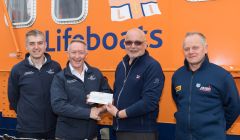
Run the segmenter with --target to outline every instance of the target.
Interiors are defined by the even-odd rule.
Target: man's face
[[[87,55],[87,51],[85,45],[79,42],[75,42],[73,43],[68,47],[70,47],[68,52],[69,56],[69,60],[71,65],[76,69],[82,68],[84,61]]]
[[[201,64],[203,59],[205,55],[206,53],[207,55],[207,46],[204,44],[203,43],[199,35],[193,35],[186,37],[184,43],[183,49],[184,53],[184,55],[186,59],[190,65],[196,65]]]
[[[147,46],[145,39],[144,34],[143,34],[137,30],[131,30],[127,33],[125,41],[125,50],[128,55],[130,58],[131,59],[137,58],[138,57],[144,54],[145,51]]]
[[[28,36],[27,41],[26,47],[30,55],[33,59],[39,59],[43,57],[44,55],[44,53],[46,49],[46,43],[43,37],[44,36],[38,35],[36,36]]]

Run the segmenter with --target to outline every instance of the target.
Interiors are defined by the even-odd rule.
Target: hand
[[[100,115],[99,117],[100,111],[101,110],[96,107],[92,107],[90,113],[90,118],[96,120],[101,120]]]
[[[100,112],[100,114],[106,112],[107,110],[106,105],[101,105],[103,106],[99,106],[98,108]]]
[[[109,113],[116,117],[116,114],[118,110],[115,106],[110,103],[107,105],[106,104],[106,108]]]
[[[89,93],[86,97],[86,104],[87,104],[91,105],[95,103],[92,102],[87,101],[89,100],[90,95]]]

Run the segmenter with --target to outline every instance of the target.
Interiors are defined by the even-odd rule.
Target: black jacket
[[[56,122],[56,117],[52,111],[50,100],[50,88],[52,80],[55,74],[61,70],[61,68],[59,64],[51,59],[50,54],[44,53],[47,60],[40,70],[29,64],[28,58],[30,54],[26,54],[25,60],[21,61],[12,68],[9,79],[8,84],[8,95],[10,103],[11,108],[13,108],[17,114],[17,131],[23,132],[34,133],[39,133],[46,132],[55,128]]]
[[[86,97],[91,91],[112,92],[106,80],[103,76],[101,72],[97,69],[87,65],[88,69],[85,73],[84,82],[83,82],[78,78],[71,73],[68,63],[66,68],[55,76],[52,83],[51,92],[51,103],[54,111],[58,116],[57,124],[56,129],[56,137],[64,139],[74,140],[89,139],[94,138],[97,134],[97,125],[95,120],[90,119],[90,110],[93,105],[86,104]]]
[[[214,64],[209,62],[207,56],[198,71],[192,72],[189,68],[187,61],[185,61],[185,65],[177,70],[174,74],[172,78],[172,95],[175,102],[177,106],[177,112],[175,113],[176,123],[176,140],[189,140],[193,139],[202,140],[226,140],[225,132],[233,123],[239,114],[240,108],[240,104],[237,87],[231,74],[222,68]]]

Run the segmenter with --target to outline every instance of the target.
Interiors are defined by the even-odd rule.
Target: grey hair
[[[68,46],[67,50],[69,53],[69,49],[71,45],[72,44],[76,42],[83,44],[85,46],[85,50],[88,51],[87,44],[84,40],[80,39],[73,39]]]
[[[205,45],[206,47],[207,43],[205,35],[199,32],[187,32],[185,36],[185,39],[190,36],[197,35],[201,38],[201,42],[204,47]],[[185,45],[185,41],[184,39],[183,46],[184,48]]]
[[[26,33],[25,37],[26,41],[25,39],[27,45],[28,41],[28,37],[31,36],[36,36],[34,37],[38,36],[42,36],[44,40],[45,36],[44,33],[42,31],[35,29],[33,30],[31,30]]]

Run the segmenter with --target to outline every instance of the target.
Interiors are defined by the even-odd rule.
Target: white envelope
[[[92,103],[105,104],[112,103],[113,99],[113,94],[110,93],[98,92],[93,91],[91,92],[90,93],[87,101]]]

